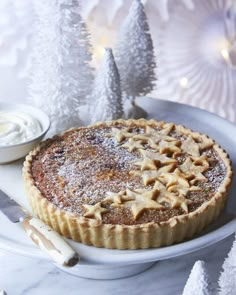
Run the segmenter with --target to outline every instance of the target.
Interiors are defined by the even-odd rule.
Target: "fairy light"
[[[229,53],[228,49],[225,48],[221,50],[221,54],[223,58],[226,62],[229,62],[230,58],[229,57]]]
[[[227,44],[220,49],[220,54],[225,62],[228,66],[230,68],[235,70],[236,68],[236,29],[235,25],[236,7],[236,1],[232,0],[231,0],[226,7],[225,14],[224,23],[226,42]]]
[[[229,49],[223,48],[220,53],[223,58],[225,62],[228,66],[231,69],[236,70],[236,52],[235,48],[231,49],[231,48]]]
[[[94,46],[93,57],[95,61],[95,63],[99,63],[103,57],[105,52],[104,46],[97,44],[96,44],[95,48]]]
[[[182,77],[179,81],[179,83],[181,87],[181,88],[186,89],[188,88],[188,82],[189,82],[187,78],[186,77]]]
[[[180,89],[179,94],[179,99],[182,100],[183,100],[186,94],[187,90],[189,86],[189,81],[187,77],[184,77],[180,78],[178,82],[179,82]]]
[[[92,46],[93,56],[92,65],[96,68],[98,68],[103,58],[105,51],[104,47],[105,48],[108,47],[112,47],[113,40],[113,36],[109,28],[105,28],[99,29],[93,26],[93,24],[89,23],[88,22],[88,26],[91,32],[93,32],[93,35],[91,40]]]

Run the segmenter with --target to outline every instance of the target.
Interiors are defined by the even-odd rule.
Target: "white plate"
[[[93,278],[116,278],[131,275],[139,272],[150,266],[152,262],[185,254],[202,248],[217,242],[225,238],[236,231],[236,220],[235,216],[236,208],[236,201],[233,192],[233,188],[235,188],[235,179],[229,194],[229,199],[226,208],[219,218],[200,235],[189,241],[184,242],[171,246],[154,249],[140,250],[113,250],[93,247],[70,241],[73,246],[81,255],[81,262],[78,266],[68,269],[62,268],[66,271],[76,275]],[[177,103],[146,98],[141,98],[137,101],[148,111],[150,118],[183,124],[192,129],[198,131],[205,133],[216,140],[230,155],[235,171],[236,159],[236,126],[229,122],[211,113],[195,108]],[[13,224],[7,221],[6,217],[0,214],[0,248],[17,253],[44,259],[50,259],[27,238],[20,224]],[[22,205],[28,207],[23,190],[23,184],[21,176],[22,160],[11,164],[0,166],[0,188],[7,193]]]

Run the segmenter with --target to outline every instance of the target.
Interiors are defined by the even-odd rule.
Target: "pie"
[[[74,128],[43,142],[26,157],[23,170],[25,186],[29,202],[35,215],[64,236],[85,244],[100,247],[120,249],[136,249],[157,247],[173,244],[191,238],[202,230],[216,218],[224,207],[232,177],[231,163],[227,153],[208,136],[190,130],[180,125],[152,120],[120,120],[98,123],[93,126]]]

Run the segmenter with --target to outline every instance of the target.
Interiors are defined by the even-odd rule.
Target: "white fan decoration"
[[[34,17],[33,5],[31,0],[22,0],[18,1],[14,0],[1,0],[0,3],[0,66],[10,67],[14,67],[15,70],[20,77],[24,77],[25,69],[27,66],[28,53],[30,48],[30,33]]]
[[[16,65],[19,61],[20,63],[19,56],[27,47],[29,42],[29,27],[31,27],[32,21],[32,15],[33,9],[32,5],[29,0],[23,0],[19,1],[11,0],[1,0],[0,3],[0,60],[0,65]]]
[[[236,91],[236,71],[230,67],[227,62],[228,44],[226,33],[226,16],[225,12],[228,8],[227,1],[221,0],[217,1],[213,0],[208,0],[204,1],[197,1],[194,11],[188,10],[178,1],[171,1],[170,22],[162,24],[159,29],[159,48],[158,65],[160,65],[158,72],[158,78],[159,76],[157,95],[162,98],[190,104],[215,112],[224,117],[232,121],[236,122],[236,114],[234,110],[236,107],[235,95]],[[234,12],[234,22],[236,9]]]
[[[87,18],[96,11],[96,14],[100,7],[101,8],[105,8],[107,12],[106,17],[108,21],[109,24],[112,24],[117,15],[120,11],[121,9],[123,10],[130,6],[132,0],[97,0],[91,0],[89,1],[85,0],[81,0],[82,6],[82,12],[83,16]],[[164,0],[152,1],[154,0],[142,0],[142,3],[145,5],[151,4],[155,4],[156,10],[160,15],[163,21],[167,21],[170,19],[169,16],[169,6],[172,5],[172,1]],[[193,0],[180,0],[184,4],[187,9],[193,10],[195,6]]]

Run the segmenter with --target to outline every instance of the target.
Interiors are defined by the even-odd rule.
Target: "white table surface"
[[[0,288],[4,289],[10,295],[36,295],[85,294],[110,295],[133,294],[137,295],[141,294],[170,295],[177,295],[181,294],[190,271],[195,261],[199,259],[204,259],[208,267],[211,278],[216,283],[221,267],[222,263],[230,248],[233,240],[232,236],[218,243],[203,250],[176,258],[158,262],[150,269],[142,273],[132,277],[116,280],[90,280],[72,276],[61,271],[51,263],[41,260],[20,256],[2,251],[0,253]]]
[[[117,294],[157,294],[164,295],[181,294],[190,271],[195,261],[200,259],[206,262],[212,281],[216,283],[221,269],[222,263],[228,252],[232,244],[233,236],[231,236],[226,239],[214,245],[199,251],[176,258],[169,259],[164,261],[158,262],[150,269],[138,275],[124,279],[114,280],[90,280],[72,276],[61,271],[48,261],[21,256],[0,250],[0,289],[4,289],[8,295],[22,295],[28,294],[32,295],[41,294],[47,295],[62,294],[98,294],[110,295]]]

